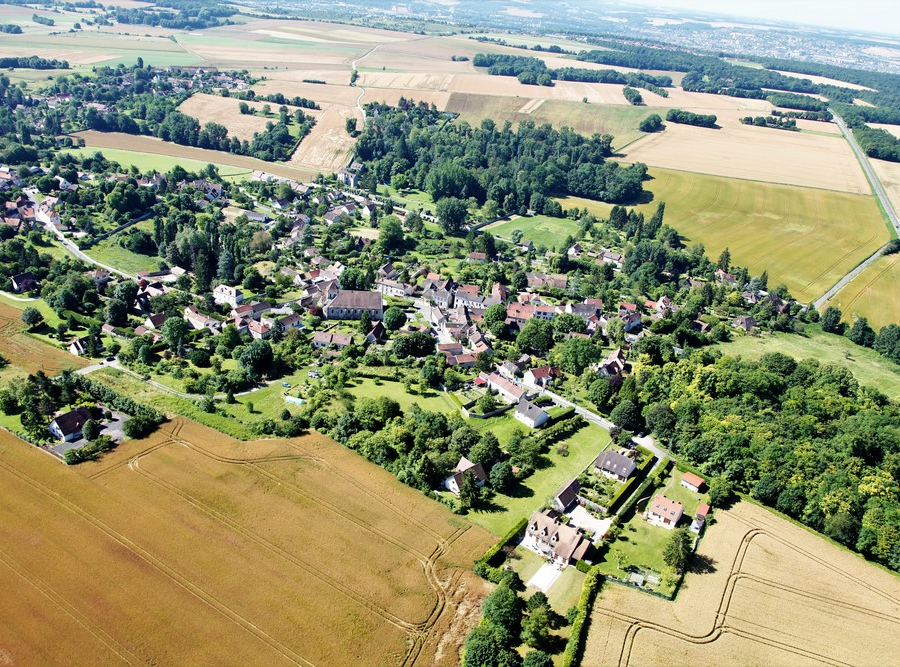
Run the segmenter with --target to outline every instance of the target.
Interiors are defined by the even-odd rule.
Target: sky
[[[682,9],[794,22],[854,30],[860,30],[899,35],[900,31],[900,1],[891,0],[800,0],[627,0],[631,3],[674,9]]]

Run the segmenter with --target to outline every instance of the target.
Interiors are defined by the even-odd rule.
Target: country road
[[[886,214],[897,235],[900,236],[900,220],[880,180],[871,165],[868,158],[856,141],[851,131],[847,126],[843,119],[831,110],[835,121],[853,150]],[[876,261],[882,254],[884,247],[882,247],[842,278],[824,294],[813,302],[814,307],[819,310],[853,280]]]
[[[137,280],[136,277],[104,264],[93,259],[80,250],[71,240],[66,238],[62,232],[55,228],[50,222],[45,223],[45,228],[58,238],[63,247],[77,258],[88,264],[94,265],[111,272],[122,277],[133,280]]]

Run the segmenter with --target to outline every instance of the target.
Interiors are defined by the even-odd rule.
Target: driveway
[[[585,531],[592,531],[594,534],[594,542],[596,543],[600,541],[602,537],[609,529],[612,524],[612,518],[602,519],[598,519],[593,516],[582,506],[578,506],[568,514],[570,520],[570,524]]]

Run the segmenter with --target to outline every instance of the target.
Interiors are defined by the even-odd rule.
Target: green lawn
[[[496,435],[503,449],[515,430],[524,433],[531,430],[521,422],[515,419],[513,415],[513,409],[506,413],[489,419],[478,419],[470,418],[469,422],[471,426],[479,431],[490,430]]]
[[[512,495],[495,494],[490,507],[470,512],[468,518],[473,522],[498,535],[506,534],[520,519],[529,517],[533,512],[541,508],[561,486],[574,478],[610,444],[608,433],[596,425],[590,424],[564,441],[568,446],[568,456],[563,456],[556,452],[557,445],[552,445],[546,456],[547,465],[539,469],[511,491]]]
[[[900,367],[874,351],[857,345],[842,336],[822,333],[818,326],[808,326],[805,335],[778,333],[755,336],[741,336],[728,343],[720,344],[722,351],[731,355],[739,355],[748,359],[757,359],[765,353],[778,352],[791,356],[799,360],[814,358],[823,363],[837,364],[848,368],[861,384],[873,386],[895,400],[900,398]]]
[[[565,238],[570,235],[574,235],[579,229],[579,222],[565,218],[558,218],[541,215],[522,217],[516,216],[511,219],[498,221],[487,226],[484,230],[502,238],[509,240],[514,230],[521,229],[523,233],[523,240],[530,240],[537,246],[543,246],[547,248],[558,248]]]
[[[671,538],[672,532],[668,529],[652,525],[645,521],[639,514],[635,513],[623,527],[618,539],[609,544],[604,560],[596,564],[601,572],[620,578],[626,578],[627,574],[623,569],[617,569],[616,551],[620,551],[626,556],[628,565],[647,568],[661,574],[666,568],[663,558],[663,551],[667,542]],[[659,590],[664,593],[672,592],[661,584]]]
[[[459,409],[448,396],[442,392],[435,390],[430,391],[424,395],[407,393],[402,383],[382,380],[380,385],[376,384],[374,379],[364,378],[355,381],[355,385],[347,388],[354,398],[377,398],[383,396],[387,396],[396,400],[400,404],[401,410],[405,411],[414,403],[418,404],[423,410],[442,413],[455,411]]]
[[[131,251],[119,245],[120,236],[117,234],[101,241],[83,252],[93,259],[104,264],[129,274],[134,275],[141,271],[156,271],[161,257],[139,254]]]
[[[130,150],[105,148],[101,149],[86,147],[75,149],[67,149],[59,152],[82,156],[91,156],[98,152],[102,153],[105,158],[119,163],[126,168],[134,166],[142,172],[157,172],[166,173],[176,166],[181,166],[189,172],[199,173],[206,168],[207,163],[196,160]],[[244,180],[250,175],[251,171],[237,167],[217,164],[218,171],[222,177],[233,181]]]

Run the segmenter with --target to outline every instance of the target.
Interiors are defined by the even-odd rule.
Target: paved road
[[[900,237],[900,220],[880,180],[874,171],[869,160],[842,118],[832,112],[836,123],[849,143],[865,173],[891,224]],[[880,257],[884,248],[882,247],[856,267],[833,286],[824,294],[814,301],[814,306],[819,310],[853,280]]]
[[[66,238],[62,232],[57,229],[50,223],[45,223],[45,228],[57,237],[61,244],[72,254],[79,259],[88,264],[94,265],[111,272],[122,277],[133,280],[137,280],[136,277],[104,264],[93,259],[80,250],[70,239]]]

